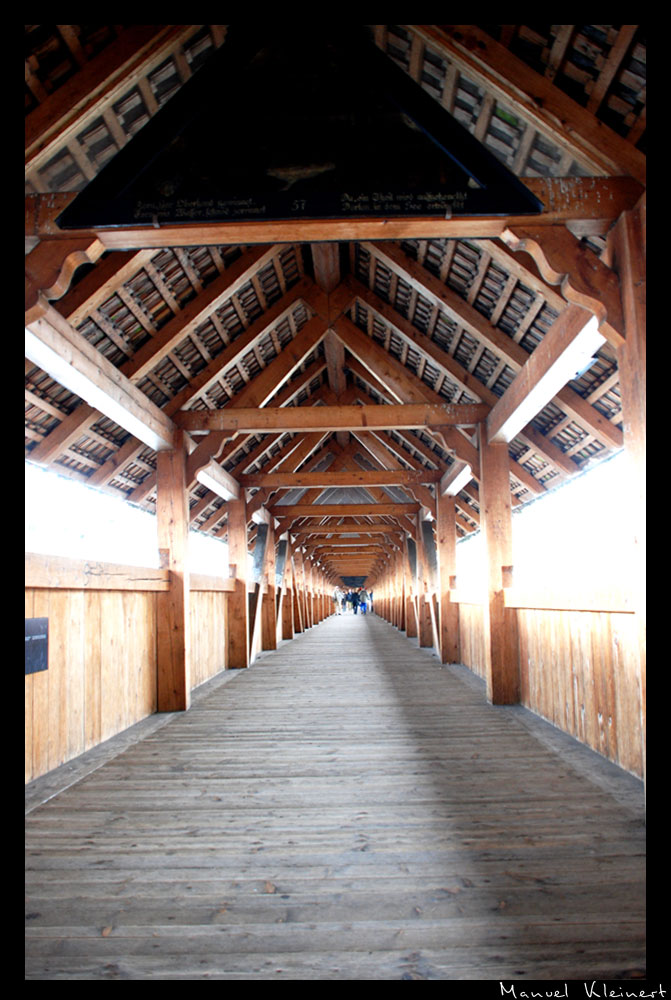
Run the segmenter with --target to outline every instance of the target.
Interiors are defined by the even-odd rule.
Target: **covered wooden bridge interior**
[[[635,978],[645,974],[642,789],[645,781],[645,28],[638,25],[336,25],[251,30],[249,25],[26,25],[26,459],[156,513],[161,569],[139,568],[26,553],[26,623],[48,623],[48,665],[26,674],[28,978],[506,979]],[[625,593],[582,588],[540,595],[516,589],[511,512],[624,448],[631,518],[620,538],[600,538],[585,560],[599,560],[599,546],[619,546],[632,562]],[[463,592],[456,571],[457,542],[480,531],[486,554],[480,597]],[[228,542],[228,562],[212,577],[187,570],[190,530]],[[372,617],[334,615],[335,587],[365,586],[374,596]]]

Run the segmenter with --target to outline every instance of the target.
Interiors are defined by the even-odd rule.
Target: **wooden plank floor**
[[[79,781],[27,813],[27,979],[506,980],[628,979],[642,976],[645,965],[644,893],[645,837],[640,783],[521,709],[487,706],[482,684],[462,667],[447,668],[387,623],[372,615],[332,617],[214,687],[185,714],[176,715]]]

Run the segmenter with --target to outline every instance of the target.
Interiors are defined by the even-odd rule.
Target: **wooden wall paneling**
[[[627,770],[642,776],[644,771],[644,745],[641,733],[641,696],[639,648],[639,630],[635,615],[618,614],[611,617],[611,627],[613,671],[617,681],[614,692],[615,714],[617,722],[618,748],[618,763]]]
[[[592,656],[595,672],[595,707],[597,716],[598,750],[602,755],[612,760],[617,759],[616,733],[613,706],[612,688],[613,684],[611,646],[608,615],[597,613],[592,616]]]
[[[530,639],[529,630],[526,626],[527,613],[525,609],[520,609],[518,613],[519,652],[520,672],[520,704],[527,706],[530,700],[530,690],[532,677]]]
[[[190,595],[192,651],[191,662],[191,682],[192,690],[218,674],[226,668],[226,616],[227,594],[215,591],[192,591]]]
[[[640,692],[635,615],[612,612],[563,611],[520,608],[518,614],[521,703],[578,740],[637,776],[642,777],[642,748],[640,734]]]
[[[468,667],[479,677],[486,680],[487,664],[487,659],[485,647],[484,612],[482,605],[460,603],[459,607],[460,619],[459,623],[460,639],[461,662]]]

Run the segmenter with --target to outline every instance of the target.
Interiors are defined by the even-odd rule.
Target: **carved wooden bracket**
[[[25,258],[25,305],[26,311],[35,305],[40,293],[48,300],[58,299],[68,290],[73,276],[78,267],[86,263],[95,263],[105,251],[103,244],[95,237],[86,237],[67,240],[51,240],[40,242]]]
[[[219,458],[225,444],[233,435],[225,431],[215,431],[207,435],[187,459],[186,472],[186,480],[188,490],[194,486],[198,472],[205,468],[211,460]]]
[[[514,227],[505,229],[500,238],[511,250],[527,252],[534,260],[543,279],[552,285],[559,285],[565,299],[590,311],[597,316],[601,332],[616,348],[625,342],[624,325],[619,279],[616,273],[606,266],[592,251],[581,245],[580,241],[564,226],[540,227]]]

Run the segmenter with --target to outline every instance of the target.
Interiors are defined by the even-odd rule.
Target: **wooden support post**
[[[293,582],[293,568],[290,547],[290,542],[287,540],[280,543],[280,552],[282,552],[282,544],[286,545],[286,550],[284,558],[284,567],[281,600],[278,616],[279,621],[278,630],[281,626],[281,638],[286,641],[294,638]]]
[[[277,613],[276,590],[276,554],[274,522],[272,518],[268,528],[268,535],[266,547],[265,573],[266,585],[262,600],[262,629],[261,646],[263,650],[273,650],[277,648]]]
[[[265,586],[265,570],[267,554],[267,548],[269,525],[265,524],[258,524],[254,552],[252,575],[252,592],[248,596],[250,620],[250,646],[249,663],[253,662],[261,647],[263,597]]]
[[[405,597],[406,637],[411,638],[417,638],[419,633],[419,622],[417,604],[417,550],[415,541],[411,537],[406,537],[405,544],[407,563],[404,567]]]
[[[433,647],[434,643],[431,615],[431,608],[432,590],[430,577],[429,554],[424,533],[424,523],[420,514],[416,519],[417,529],[417,599],[419,634],[419,646],[428,648]]]
[[[248,553],[246,503],[243,497],[229,502],[228,509],[228,528],[229,572],[235,575],[235,589],[228,597],[228,616],[227,667],[231,669],[248,668],[250,661],[250,639],[249,606],[247,589],[248,571]]]
[[[406,595],[406,561],[404,551],[402,547],[397,553],[395,574],[396,580],[397,620],[397,626],[400,631],[406,631],[407,616]]]
[[[641,747],[644,781],[646,777],[646,569],[646,221],[646,201],[644,196],[634,211],[623,213],[609,236],[608,251],[614,268],[619,276],[622,295],[626,340],[617,352],[623,415],[623,435],[625,450],[630,467],[629,494],[632,504],[630,522],[634,527],[632,568],[629,577],[631,584],[631,603],[636,613],[639,659],[641,722]]]
[[[480,482],[481,522],[485,544],[487,565],[487,595],[483,616],[486,675],[488,700],[494,704],[514,704],[519,702],[520,690],[519,661],[516,610],[505,608],[504,587],[512,585],[512,538],[510,476],[510,462],[507,443],[489,444],[484,423],[480,428]]]
[[[442,663],[460,663],[459,618],[459,605],[451,601],[450,590],[456,581],[456,505],[454,497],[447,495],[437,497],[437,544],[440,602],[440,655]]]
[[[157,453],[157,518],[158,544],[162,568],[169,570],[169,591],[157,593],[157,710],[162,713],[189,709],[190,701],[189,576],[187,567],[188,543],[188,506],[185,471],[186,463],[186,447],[183,433],[175,435],[175,448]]]
[[[299,633],[303,632],[305,627],[302,600],[302,584],[301,561],[300,549],[296,548],[292,552],[291,558],[292,570],[293,617],[293,627],[294,633]]]

